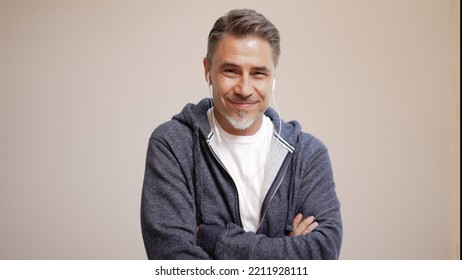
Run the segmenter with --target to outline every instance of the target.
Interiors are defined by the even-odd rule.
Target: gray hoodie
[[[264,113],[273,121],[275,128],[271,150],[273,151],[265,167],[265,180],[270,187],[262,206],[260,222],[257,232],[245,232],[241,225],[237,190],[232,178],[215,154],[209,143],[214,136],[207,118],[207,112],[211,107],[211,99],[205,99],[196,104],[187,104],[180,114],[155,129],[150,139],[148,147],[141,205],[141,224],[145,247],[149,259],[335,259],[339,257],[342,239],[342,224],[339,201],[336,194],[330,161],[326,147],[318,140],[309,134],[302,132],[299,123],[294,121],[286,123],[280,120],[276,112],[270,108]],[[302,213],[304,218],[313,215],[319,224],[313,231],[305,235],[291,237],[287,236],[293,229],[292,222],[297,213]]]

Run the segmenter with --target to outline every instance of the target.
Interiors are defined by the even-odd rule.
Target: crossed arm
[[[315,228],[319,225],[315,220],[314,216],[310,216],[302,220],[302,218],[303,218],[301,213],[297,214],[293,221],[293,224],[294,230],[291,232],[287,235],[293,237],[309,233]],[[196,238],[198,238],[199,228],[200,227],[197,227],[196,232]]]

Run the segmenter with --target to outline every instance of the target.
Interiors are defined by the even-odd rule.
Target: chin
[[[231,116],[226,117],[226,118],[231,125],[236,129],[241,130],[245,130],[251,127],[260,116],[261,118],[261,115],[255,116],[247,116],[246,117],[245,112],[240,112],[241,117],[229,117]],[[244,115],[244,116],[241,115],[245,114]]]

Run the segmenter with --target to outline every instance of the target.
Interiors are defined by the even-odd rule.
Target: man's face
[[[236,135],[252,135],[258,130],[262,122],[262,117],[264,112],[268,108],[274,75],[275,68],[271,46],[266,40],[252,36],[239,38],[229,35],[225,35],[213,55],[211,66],[205,58],[204,65],[206,77],[207,79],[209,74],[213,90],[214,116],[219,123],[228,133]]]

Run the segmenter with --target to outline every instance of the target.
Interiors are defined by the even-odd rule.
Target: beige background
[[[0,259],[145,259],[139,223],[139,206],[148,138],[154,128],[177,112],[188,102],[195,102],[209,94],[202,73],[202,58],[205,54],[207,35],[215,20],[232,7],[250,7],[262,12],[279,28],[282,36],[282,53],[277,75],[277,99],[283,119],[298,119],[306,130],[320,138],[330,149],[344,220],[344,242],[341,259],[444,259],[459,258],[460,206],[460,153],[459,144],[460,126],[459,1],[437,0],[226,1],[120,1],[0,0]]]

